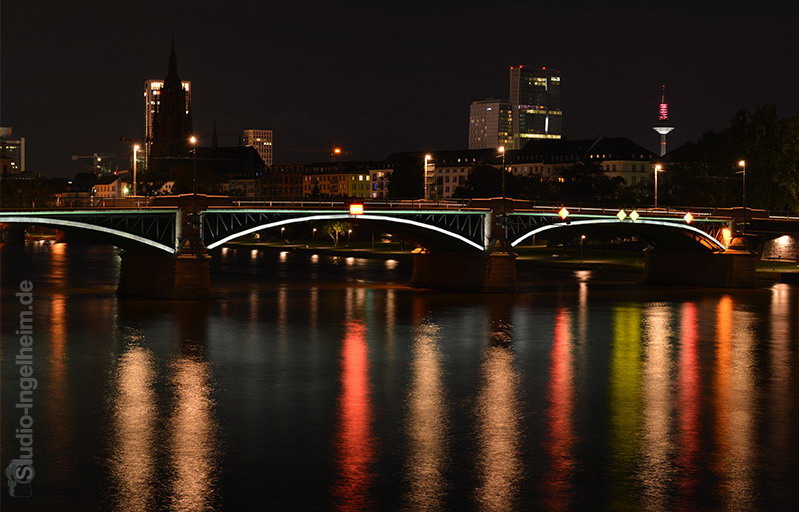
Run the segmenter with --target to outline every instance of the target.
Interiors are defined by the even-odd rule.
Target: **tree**
[[[741,204],[743,191],[742,174],[737,164],[741,160],[746,161],[747,206],[766,209],[799,208],[799,115],[786,118],[779,118],[775,105],[765,105],[750,111],[740,110],[732,118],[727,128],[719,132],[708,131],[695,142],[684,145],[670,154],[664,184],[673,201],[678,204],[693,205],[731,206]]]
[[[589,203],[602,203],[617,200],[624,185],[624,179],[620,177],[608,177],[598,162],[579,162],[572,165],[562,167],[559,171],[559,200],[568,202]]]
[[[339,221],[334,221],[326,224],[323,228],[324,232],[333,240],[335,246],[337,246],[339,242],[339,236],[344,233],[347,233],[351,228],[351,224]]]
[[[388,191],[390,198],[411,198],[416,199],[424,196],[423,173],[423,168],[424,164],[423,155],[420,157],[418,153],[410,153],[412,154],[402,155],[393,163],[393,171],[389,178],[389,186]]]

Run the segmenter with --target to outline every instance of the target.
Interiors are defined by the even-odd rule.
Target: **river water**
[[[2,247],[2,468],[21,452],[18,440],[20,379],[15,359],[20,350],[18,290],[22,279],[33,282],[33,375],[39,384],[33,395],[33,478],[30,498],[10,498],[3,483],[3,510],[651,510],[796,510],[799,498],[799,288],[781,283],[755,290],[648,289],[612,275],[569,271],[523,272],[524,292],[513,296],[419,292],[405,286],[411,269],[403,262],[228,250],[217,254],[212,267],[216,298],[203,303],[117,298],[115,292],[119,260],[112,246],[26,244],[25,248]]]

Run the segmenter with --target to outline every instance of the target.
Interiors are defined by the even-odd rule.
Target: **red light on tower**
[[[659,120],[663,121],[668,120],[668,103],[660,103],[659,106]]]

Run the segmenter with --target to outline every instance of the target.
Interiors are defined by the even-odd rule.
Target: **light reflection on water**
[[[447,404],[443,386],[442,363],[438,345],[441,341],[440,328],[429,322],[425,322],[415,328],[413,340],[411,368],[411,381],[408,393],[407,433],[409,445],[408,449],[406,473],[409,481],[408,506],[409,510],[437,510],[442,509],[445,496],[445,470],[447,466]]]
[[[421,293],[377,282],[384,271],[395,281],[406,266],[358,258],[353,264],[331,265],[328,257],[280,259],[280,255],[240,256],[249,266],[214,275],[222,291],[215,301],[198,303],[117,299],[113,294],[114,253],[59,244],[43,251],[39,246],[20,257],[3,257],[2,449],[12,454],[14,382],[13,340],[16,276],[27,275],[36,283],[37,366],[42,416],[36,453],[42,454],[33,499],[40,509],[192,510],[245,509],[256,503],[270,509],[470,509],[791,510],[797,501],[799,379],[799,295],[795,286],[781,285],[749,292],[612,290],[592,285],[592,276],[576,275],[564,289],[512,297]],[[300,269],[301,282],[285,280]]]
[[[476,402],[476,418],[477,452],[475,457],[479,482],[474,494],[482,510],[511,510],[519,495],[519,485],[523,470],[519,447],[522,441],[519,413],[518,381],[512,348],[508,345],[512,339],[511,326],[503,320],[495,320],[490,323],[489,338],[492,342],[484,349],[483,360],[480,370],[481,381]]]

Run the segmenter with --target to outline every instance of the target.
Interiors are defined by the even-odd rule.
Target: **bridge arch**
[[[329,214],[316,214],[264,222],[226,235],[219,239],[206,244],[208,249],[213,249],[227,242],[257,231],[293,224],[317,221],[342,220],[358,224],[391,224],[398,233],[423,244],[460,250],[484,252],[485,247],[462,235],[438,226],[400,217],[372,214],[352,215],[348,213],[331,213]]]
[[[133,233],[112,227],[64,218],[27,215],[23,214],[7,215],[0,216],[0,223],[25,226],[43,226],[57,228],[68,232],[75,230],[88,232],[94,235],[98,240],[109,243],[123,249],[140,249],[155,250],[171,254],[176,253],[176,247]]]
[[[540,226],[527,232],[511,242],[511,246],[516,246],[528,238],[548,230],[559,229],[601,230],[607,232],[617,231],[621,234],[633,234],[649,241],[656,242],[664,239],[675,240],[674,234],[679,234],[686,240],[689,245],[711,251],[726,251],[726,246],[716,238],[707,232],[690,225],[656,220],[644,219],[633,222],[626,222],[610,219],[591,219],[589,220],[575,220],[568,223],[556,223]]]

